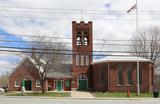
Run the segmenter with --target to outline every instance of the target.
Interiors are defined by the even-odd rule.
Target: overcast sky
[[[93,21],[93,35],[94,39],[102,39],[119,40],[124,39],[122,40],[127,40],[131,38],[136,29],[135,10],[134,10],[129,14],[125,12],[135,4],[135,0],[0,0],[0,34],[17,34],[22,36],[18,37],[13,37],[15,36],[10,37],[0,36],[0,39],[11,40],[30,40],[30,38],[22,37],[25,35],[37,35],[37,34],[45,36],[55,36],[70,37],[71,39],[72,34],[71,29],[72,21],[77,21],[84,20],[85,22],[89,21]],[[138,18],[139,28],[146,26],[150,26],[155,25],[159,26],[160,20],[160,0],[138,0],[138,9],[139,13]],[[0,53],[0,59],[1,69],[0,74],[5,70],[10,70],[13,62],[8,60],[13,55],[6,53]],[[101,47],[95,48],[95,45],[94,49],[105,50],[114,49],[107,46]],[[23,44],[19,45],[13,44],[6,44],[0,42],[0,45],[11,46],[26,46]],[[98,43],[103,43],[103,41],[98,41]],[[122,47],[117,47],[120,48]]]

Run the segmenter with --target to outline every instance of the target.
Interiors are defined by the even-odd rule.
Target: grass
[[[0,92],[0,95],[3,95],[5,93]]]
[[[107,93],[97,92],[93,94],[96,96],[94,97],[110,97],[119,98],[123,98],[127,97],[127,93]],[[137,96],[137,98],[140,97],[147,97],[145,98],[153,97],[153,95],[149,93],[141,93],[139,96],[135,93],[130,93],[130,97],[136,98]]]
[[[44,93],[38,92],[29,92],[31,93],[28,92],[23,95],[20,93],[7,93],[6,96],[37,96],[50,97],[70,97],[70,93],[66,92],[48,92]]]

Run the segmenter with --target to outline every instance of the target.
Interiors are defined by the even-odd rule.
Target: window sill
[[[122,87],[124,85],[118,84],[117,85],[118,87]]]
[[[14,86],[14,88],[18,88],[20,86]]]
[[[36,88],[40,88],[42,86],[36,86]]]
[[[133,84],[128,84],[125,86],[133,86]]]

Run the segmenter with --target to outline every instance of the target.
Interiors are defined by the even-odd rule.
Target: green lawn
[[[70,97],[70,93],[66,92],[48,92],[44,93],[38,92],[35,92],[31,93],[26,93],[23,95],[20,94],[22,93],[8,93],[4,95],[9,96],[41,96],[46,97],[44,96],[49,97]]]
[[[97,92],[92,94],[96,96],[94,97],[117,97],[115,98],[120,97],[124,97],[122,98],[127,97],[127,93],[105,93]],[[131,92],[130,97],[136,98],[137,97],[153,97],[153,95],[148,93],[142,93],[138,96],[136,93],[132,93]]]

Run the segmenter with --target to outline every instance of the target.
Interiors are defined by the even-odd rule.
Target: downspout
[[[137,94],[140,95],[140,86],[139,79],[140,81],[139,77],[140,79],[139,75],[140,77],[139,72],[139,60],[137,56]]]
[[[110,89],[110,85],[109,87],[110,83],[110,79],[109,74],[110,76],[109,71],[109,61],[108,64],[108,93]]]

